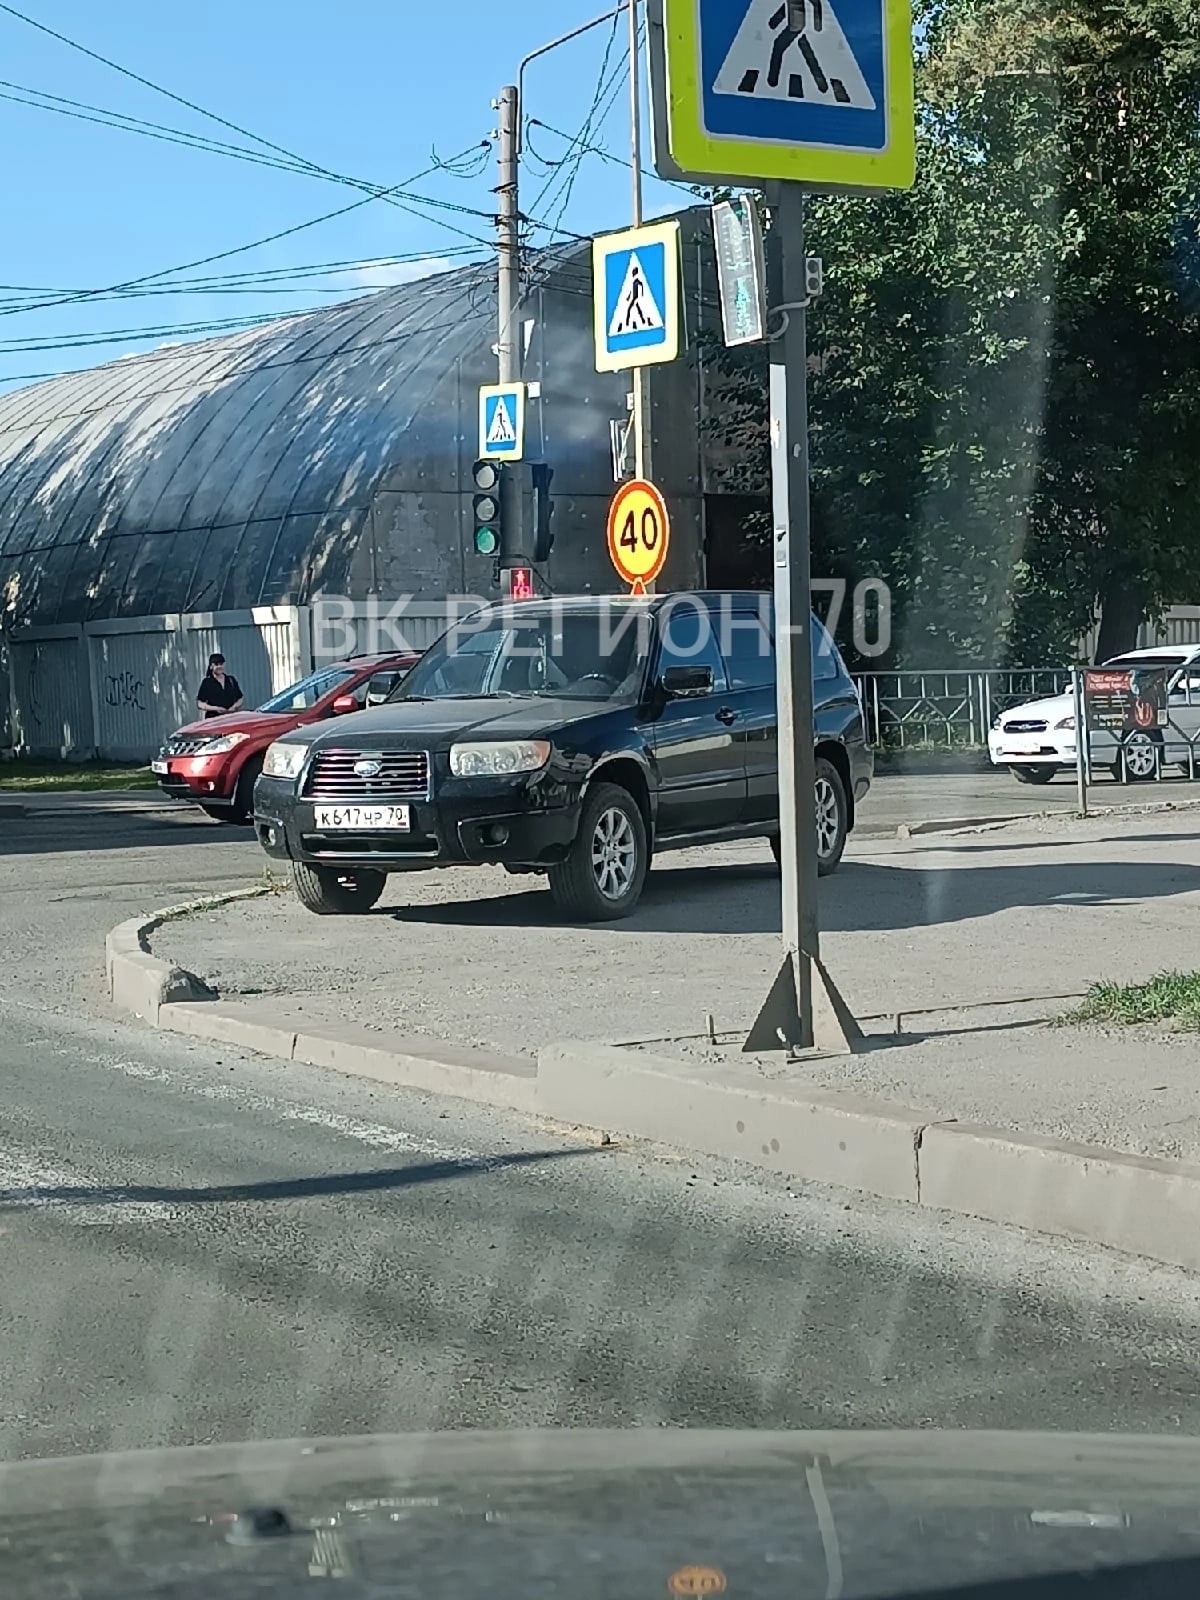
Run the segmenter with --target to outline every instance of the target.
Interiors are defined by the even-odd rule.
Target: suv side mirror
[[[713,694],[714,676],[711,666],[690,665],[667,667],[660,680],[663,691],[668,698],[679,699],[701,698]]]
[[[359,702],[353,694],[340,694],[334,700],[331,707],[331,714],[336,716],[359,710]]]

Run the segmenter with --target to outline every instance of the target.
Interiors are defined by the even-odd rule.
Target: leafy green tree
[[[910,665],[1066,657],[1101,609],[1101,654],[1129,645],[1140,621],[1172,601],[1200,595],[1200,50],[1194,0],[1047,0],[1029,8],[995,0],[931,0],[918,15],[918,181],[910,193],[810,201],[810,249],[825,258],[827,291],[810,315],[814,570],[822,575],[882,575],[892,590],[896,657]],[[726,455],[741,488],[766,485],[764,356],[761,351],[718,361],[732,403],[720,406]]]

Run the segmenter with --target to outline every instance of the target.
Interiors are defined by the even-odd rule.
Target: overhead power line
[[[533,148],[528,136],[528,128],[542,128],[547,132],[570,143],[576,142],[578,135],[574,136],[538,118],[530,118],[527,125],[526,145],[543,165],[549,167],[560,167],[568,157],[552,160]],[[632,162],[597,144],[587,144],[580,147],[585,154],[592,154],[609,164],[616,165],[632,171]],[[694,200],[706,192],[698,186],[689,185],[676,181],[655,177],[655,181],[687,195]]]
[[[170,90],[18,10],[4,0],[0,0],[0,10],[93,60],[192,111],[292,160],[317,170],[322,170],[284,147]]]
[[[5,80],[0,80],[0,99],[9,102],[181,146],[307,176],[316,176],[308,164],[298,160],[286,160],[185,130],[135,117],[103,107]]]
[[[341,207],[242,245],[116,283],[95,288],[23,303],[18,307],[0,308],[0,317],[20,312],[76,303],[130,289],[179,273],[189,271],[248,252],[348,214],[390,193],[399,193],[434,169],[428,168],[381,194],[368,194]],[[474,244],[486,244],[490,242],[467,234]],[[0,9],[9,9],[0,1]]]
[[[130,79],[223,126],[285,158],[287,170],[299,171],[347,186],[369,191],[370,197],[382,199],[427,221],[434,221],[449,231],[474,240],[475,236],[439,218],[429,218],[413,208],[413,203],[490,220],[494,213],[422,196],[401,195],[407,185],[387,186],[339,173],[312,161],[176,93],[25,14],[4,0],[0,0],[0,10]],[[475,149],[484,147],[488,141],[478,141],[448,163],[434,155],[433,163],[417,177],[439,170],[453,170],[454,164]]]
[[[426,324],[363,341],[342,354],[349,354],[402,343],[411,338],[434,332],[448,332],[460,327],[464,318],[461,314],[452,322]],[[122,371],[149,363],[178,361],[181,351],[177,348],[157,348],[152,350],[119,358],[119,366]],[[328,359],[327,353],[320,351],[307,351],[278,359],[254,363],[252,371],[257,372],[295,366]],[[48,371],[0,375],[0,383],[25,383],[75,375],[82,369],[60,369]],[[449,314],[465,303],[468,315],[477,315],[471,299],[476,283],[468,280],[457,296],[449,300],[441,310]],[[282,326],[292,318],[265,318],[262,326],[274,322]],[[181,387],[190,388],[194,380],[190,378]],[[154,393],[171,392],[164,388]],[[28,348],[19,353],[32,353]]]
[[[152,284],[105,294],[69,286],[0,284],[0,293],[12,295],[88,295],[90,303],[168,295],[219,295],[248,293],[347,293],[345,284],[309,285],[295,280],[335,277],[351,272],[384,272],[397,266],[411,266],[476,255],[476,247],[464,245],[370,258],[343,260],[194,278],[181,278],[168,283]],[[391,287],[385,283],[375,287]]]

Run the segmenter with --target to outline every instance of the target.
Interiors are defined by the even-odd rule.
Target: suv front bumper
[[[160,789],[172,798],[213,803],[231,803],[236,785],[235,765],[229,752],[215,756],[183,756],[165,757],[168,772],[157,774]]]
[[[438,866],[491,863],[525,867],[549,867],[564,858],[578,831],[580,804],[578,796],[565,794],[557,785],[551,795],[526,779],[456,780],[446,785],[436,800],[395,801],[408,806],[410,826],[407,830],[358,831],[318,829],[315,810],[332,802],[296,797],[292,783],[261,777],[255,788],[255,828],[261,846],[273,857],[317,864],[367,867],[389,871],[417,870]],[[336,804],[351,807],[357,803],[349,796]],[[381,803],[365,797],[360,804],[368,806]]]

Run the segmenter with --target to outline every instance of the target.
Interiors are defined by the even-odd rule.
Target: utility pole
[[[503,87],[494,106],[498,113],[497,155],[498,159],[497,210],[496,218],[498,263],[497,292],[497,337],[498,381],[502,384],[520,381],[517,317],[520,289],[519,232],[519,157],[520,95],[515,84]],[[522,504],[521,489],[515,472],[505,468],[500,473],[501,533],[495,572],[495,581],[501,581],[505,570],[525,558],[519,531]]]
[[[632,219],[634,228],[643,224],[643,206],[641,148],[641,107],[639,29],[639,0],[628,0],[631,129]],[[636,366],[633,370],[632,411],[631,421],[634,439],[635,477],[645,479],[652,473],[648,387],[645,369]]]
[[[499,116],[498,127],[497,241],[498,255],[498,378],[501,383],[517,382],[521,376],[517,339],[517,311],[520,291],[518,173],[518,156],[520,111],[518,87],[509,84],[501,90],[496,105]]]

